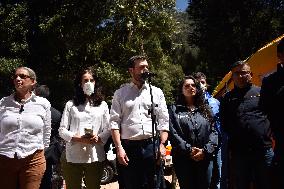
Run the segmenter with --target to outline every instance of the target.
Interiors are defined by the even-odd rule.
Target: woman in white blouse
[[[51,121],[50,104],[48,100],[44,98],[36,96],[32,91],[36,83],[36,74],[32,69],[25,67],[17,67],[12,77],[15,89],[15,93],[1,99],[0,104],[0,184],[0,188],[7,189],[38,189],[40,185],[42,177],[44,173],[46,165],[44,154],[44,148],[47,148],[49,144],[51,131]]]
[[[110,132],[108,128],[109,120],[109,111],[107,103],[103,99],[101,92],[101,88],[97,86],[95,76],[91,69],[87,69],[79,73],[74,81],[75,93],[73,100],[67,102],[63,113],[59,131],[60,136],[66,141],[66,157],[67,163],[63,163],[63,175],[68,189],[80,189],[83,176],[85,183],[87,189],[100,189],[100,182],[103,170],[103,161],[107,158],[104,149],[104,144],[110,136]]]

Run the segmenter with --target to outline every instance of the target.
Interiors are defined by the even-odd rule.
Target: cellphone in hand
[[[91,129],[84,128],[85,135],[83,136],[87,137],[91,137],[89,138],[93,137],[93,130]]]

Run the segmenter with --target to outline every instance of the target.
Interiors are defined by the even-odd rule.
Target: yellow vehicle
[[[284,37],[284,34],[282,35],[258,50],[257,52],[253,54],[245,60],[250,66],[253,74],[252,80],[253,84],[258,85],[256,86],[261,86],[262,79],[269,74],[276,70],[278,60],[277,59],[277,45],[280,40]],[[231,77],[231,72],[228,72],[224,77],[220,83],[218,85],[213,92],[213,96],[217,98],[221,96],[227,91],[231,90],[233,87],[233,83]]]

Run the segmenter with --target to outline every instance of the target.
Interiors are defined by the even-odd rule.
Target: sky
[[[187,7],[188,1],[189,0],[176,0],[176,8],[181,11],[185,11]]]

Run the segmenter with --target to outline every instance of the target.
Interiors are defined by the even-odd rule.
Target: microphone
[[[154,73],[148,71],[146,71],[141,74],[141,78],[145,80],[149,78],[151,78],[155,76],[158,76],[156,75],[158,74]]]
[[[24,106],[23,103],[20,107],[19,113],[21,114],[24,110]]]

